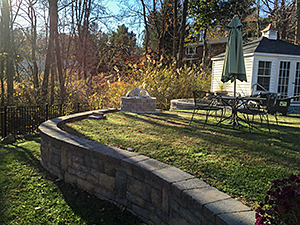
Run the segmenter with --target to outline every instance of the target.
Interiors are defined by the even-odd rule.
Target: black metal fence
[[[0,137],[5,137],[11,134],[14,135],[19,135],[32,134],[38,131],[38,126],[46,120],[69,114],[85,111],[89,110],[88,105],[84,103],[77,103],[75,104],[66,104],[48,105],[48,104],[41,106],[8,106],[0,107]]]

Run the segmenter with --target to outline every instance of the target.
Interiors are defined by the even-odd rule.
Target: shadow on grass
[[[142,114],[139,116],[132,114],[126,114],[126,117],[133,118],[146,123],[150,123],[156,126],[167,128],[171,126],[175,132],[180,133],[184,136],[195,136],[209,143],[216,145],[221,145],[233,149],[238,149],[238,155],[242,152],[253,157],[265,157],[280,165],[284,165],[293,164],[299,167],[300,161],[292,155],[286,154],[286,151],[291,151],[296,153],[300,153],[299,143],[300,129],[295,125],[299,126],[299,123],[295,122],[287,122],[283,121],[284,118],[279,117],[279,124],[273,123],[270,124],[271,133],[269,133],[266,124],[259,130],[252,128],[250,133],[247,127],[238,129],[231,126],[224,126],[226,125],[217,126],[212,124],[212,117],[209,122],[203,129],[203,127],[205,120],[205,113],[197,113],[192,125],[193,126],[188,126],[189,120],[178,115],[166,112],[162,114]],[[261,126],[257,121],[255,126]],[[182,126],[175,127],[174,124]]]
[[[141,221],[130,213],[122,208],[121,209],[114,205],[105,201],[99,199],[71,185],[59,180],[43,168],[40,162],[40,156],[37,148],[40,144],[40,137],[26,137],[25,140],[4,146],[0,146],[0,165],[2,176],[0,180],[0,202],[2,203],[0,206],[0,224],[9,224],[17,218],[7,214],[7,210],[12,210],[10,214],[15,214],[14,210],[10,208],[13,206],[11,201],[16,199],[11,198],[10,195],[12,189],[20,189],[21,191],[20,195],[28,193],[26,191],[22,191],[20,185],[26,187],[28,178],[35,181],[29,184],[32,185],[32,189],[41,189],[41,186],[38,186],[42,180],[47,180],[46,185],[43,187],[44,191],[48,195],[43,197],[50,201],[49,199],[55,199],[60,195],[78,218],[80,218],[80,222],[73,221],[71,224],[122,224],[126,225],[139,224]],[[59,217],[71,212],[63,210],[63,208],[55,215],[50,214],[51,209],[57,211],[59,207],[56,207],[56,200],[55,200],[53,205],[44,205],[45,213],[38,215],[50,223],[54,222],[57,223],[57,216]],[[25,165],[31,168],[29,174],[23,178],[18,176],[14,170],[16,167],[21,174],[26,167],[21,165]],[[23,195],[22,198],[22,204],[36,204],[36,202],[32,202]],[[22,224],[32,224],[32,220],[22,220],[22,215],[18,216]],[[34,149],[32,149],[30,144],[24,147],[26,142],[34,142]],[[11,165],[15,166],[15,168],[11,169]],[[49,191],[53,187],[54,187],[54,191]],[[32,195],[36,192],[32,190]],[[39,221],[39,218],[34,218],[38,221]],[[61,222],[57,224],[65,224]]]

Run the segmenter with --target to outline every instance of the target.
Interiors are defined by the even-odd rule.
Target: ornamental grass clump
[[[287,225],[300,225],[300,175],[295,175],[291,174],[289,178],[285,178],[281,180],[278,179],[273,181],[271,189],[267,192],[267,196],[265,198],[265,202],[260,204],[260,206],[256,210],[256,225],[274,224]]]

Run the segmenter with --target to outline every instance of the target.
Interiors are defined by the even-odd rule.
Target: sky
[[[138,45],[142,43],[143,35],[143,26],[141,27],[135,20],[136,24],[137,25],[133,25],[127,18],[127,20],[117,21],[112,22],[111,25],[110,29],[116,31],[118,26],[122,25],[123,23],[128,28],[129,32],[134,32],[138,41]],[[119,13],[121,9],[120,2],[119,0],[107,0],[107,3],[105,4],[109,11],[114,12],[112,13],[117,14]],[[127,0],[127,3],[130,4],[134,4],[135,1],[133,0]],[[104,28],[104,30],[102,31],[108,30]]]
[[[116,31],[118,26],[121,26],[123,23],[128,28],[129,32],[134,32],[136,35],[136,37],[139,45],[140,44],[142,43],[142,35],[143,27],[133,26],[128,19],[120,21],[118,17],[117,19],[104,19],[105,22],[110,21],[108,27],[105,26],[100,23],[99,24],[101,31],[106,32],[112,31]],[[120,3],[123,0],[100,0],[102,4],[104,4],[107,9],[114,14],[118,14],[121,10]],[[28,27],[29,25],[28,21],[27,21],[23,18],[20,16],[18,16],[16,21],[15,26],[19,27],[20,26],[24,27]],[[40,22],[39,26],[43,31],[44,29],[44,23],[42,17],[44,16],[40,14],[39,18],[38,19]],[[134,4],[135,0],[127,0],[126,3],[133,4]],[[23,10],[27,12],[26,9],[24,9],[20,11],[24,15],[26,19],[28,17],[24,14]],[[44,11],[40,11],[41,14]],[[63,22],[62,15],[60,18],[62,19]]]

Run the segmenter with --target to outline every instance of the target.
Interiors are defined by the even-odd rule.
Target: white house
[[[270,24],[262,32],[262,37],[252,42],[243,45],[247,82],[241,82],[237,79],[236,92],[243,96],[250,95],[252,92],[252,87],[254,94],[264,90],[265,89],[270,92],[290,96],[300,95],[300,46],[299,46],[277,39],[277,30]],[[212,74],[211,91],[216,91],[222,87],[230,93],[233,93],[233,83],[229,82],[222,84],[221,80],[221,76],[224,60],[224,53],[212,58]],[[292,105],[300,105],[300,98],[293,100]],[[261,85],[264,88],[258,87],[257,83]]]

